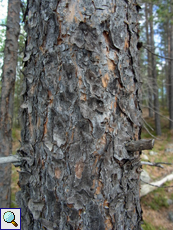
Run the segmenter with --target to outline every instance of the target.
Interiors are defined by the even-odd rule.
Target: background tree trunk
[[[4,55],[4,61],[2,77],[1,101],[0,106],[0,138],[1,142],[0,147],[0,157],[6,156],[12,154],[12,136],[11,131],[12,127],[13,107],[14,89],[16,73],[17,58],[18,42],[18,36],[20,31],[19,22],[20,4],[20,0],[8,0],[8,11],[7,24],[6,37]],[[11,164],[5,164],[0,166],[0,208],[10,208],[10,202],[11,170]]]
[[[23,120],[21,156],[27,156],[31,159],[22,165],[19,174],[19,183],[21,190],[16,197],[19,205],[22,209],[22,228],[28,230],[44,228],[57,230],[78,229],[91,230],[134,229],[141,230],[141,211],[139,193],[140,159],[139,152],[130,152],[126,150],[125,145],[128,141],[140,139],[140,132],[141,126],[140,122],[141,112],[139,105],[139,94],[138,51],[137,47],[138,37],[138,13],[139,7],[134,0],[130,1],[100,1],[96,0],[90,1],[77,0],[71,1],[36,1],[28,0],[27,41],[25,59],[25,79],[22,93],[24,98],[22,116]]]
[[[147,66],[148,82],[148,102],[149,110],[148,108],[149,112],[149,117],[153,117],[153,96],[152,77],[151,58],[151,54],[147,49],[147,60],[148,64]],[[151,40],[149,34],[149,28],[148,11],[148,5],[149,4],[145,3],[145,20],[146,18],[145,27],[146,31],[147,45],[151,45]],[[151,49],[151,47],[148,48]]]
[[[156,135],[161,135],[161,126],[160,122],[159,107],[158,89],[157,83],[157,79],[156,64],[156,58],[154,54],[151,55],[152,63],[152,71],[153,83],[154,99],[155,123]],[[153,12],[153,4],[150,4],[150,28],[151,44],[152,52],[155,53],[154,34],[153,25],[153,20],[152,16]]]
[[[173,61],[172,59],[170,62],[170,66],[169,81],[169,117],[172,121],[173,119]],[[170,57],[173,59],[173,25],[171,22],[170,25]],[[170,120],[169,126],[170,130],[173,130],[173,122],[171,121]],[[170,6],[171,10],[171,11],[173,15],[173,7],[172,5]]]

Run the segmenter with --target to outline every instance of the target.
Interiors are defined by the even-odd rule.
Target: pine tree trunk
[[[171,120],[173,120],[173,25],[171,22],[170,29],[170,56],[172,59],[170,62],[170,66],[169,81],[169,118],[171,119],[169,124],[169,129],[172,130],[173,130],[173,122]],[[173,14],[173,6],[171,6],[171,11]]]
[[[134,0],[126,2],[121,0],[113,1],[85,1],[81,0],[67,1],[36,1],[28,0],[28,6],[27,39],[25,60],[25,80],[22,93],[24,98],[22,115],[23,121],[21,156],[27,156],[31,159],[22,165],[19,177],[19,183],[21,190],[16,197],[19,205],[22,209],[22,230],[51,229],[55,230],[80,229],[86,230],[141,229],[141,210],[139,194],[140,160],[139,152],[126,151],[125,144],[131,140],[136,140],[140,139],[141,122],[140,124],[141,111],[139,105],[139,94],[138,51],[137,47],[138,37],[138,13],[139,7]]]
[[[0,138],[1,142],[0,147],[0,157],[7,156],[12,154],[12,134],[11,134],[13,114],[13,107],[14,89],[16,73],[17,60],[18,40],[18,36],[20,31],[19,22],[20,4],[20,0],[8,0],[8,9],[7,26],[5,46],[4,55],[4,61],[2,77],[1,101],[0,106]],[[11,194],[10,190],[11,182],[11,164],[5,164],[0,166],[0,208],[10,208],[10,198]]]
[[[152,70],[153,84],[154,100],[154,107],[155,119],[155,123],[156,135],[161,135],[161,129],[160,118],[159,111],[160,113],[159,106],[159,102],[158,91],[157,80],[156,63],[156,59],[154,54],[152,54]],[[153,24],[153,17],[152,19],[153,11],[153,6],[154,5],[150,4],[150,17],[151,15],[150,24],[150,30],[151,42],[152,52],[155,53],[154,35]]]
[[[153,91],[152,85],[153,81],[152,83],[152,78],[151,61],[151,54],[147,49],[147,60],[148,66],[147,66],[148,82],[148,102],[149,110],[148,108],[149,113],[149,117],[153,117],[153,95],[152,91]],[[145,20],[146,18],[145,27],[146,31],[147,45],[150,45],[151,44],[151,40],[149,36],[149,30],[148,13],[148,5],[149,4],[145,3]]]
[[[169,84],[170,84],[169,82],[170,80],[171,60],[168,60],[168,64],[166,70],[166,88],[167,94],[166,92],[167,100],[167,104],[168,110],[170,110],[169,105],[170,107],[169,98],[169,94],[170,96],[169,91]],[[167,57],[171,57],[170,46],[170,39],[171,41],[170,34],[171,36],[170,31],[170,27],[169,20],[167,20],[167,28],[166,26],[167,34],[167,48],[166,52],[167,50],[166,54],[169,56]]]

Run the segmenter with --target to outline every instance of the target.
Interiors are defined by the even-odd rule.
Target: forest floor
[[[141,202],[143,213],[143,217],[144,223],[142,226],[144,230],[173,230],[173,222],[169,221],[171,215],[173,221],[173,187],[168,187],[166,188],[159,188],[141,198]],[[168,128],[169,126],[169,121],[163,117],[161,117],[162,136],[155,140],[153,151],[157,153],[157,155],[150,155],[150,151],[143,151],[142,157],[143,155],[147,155],[149,161],[154,162],[166,162],[173,163],[173,152],[167,152],[165,151],[169,144],[173,144],[173,133],[170,132]],[[149,174],[151,178],[151,181],[155,181],[160,179],[173,172],[173,166],[164,165],[164,169],[156,167],[145,166],[143,167]],[[11,208],[16,208],[18,207],[15,201],[15,193],[20,190],[19,186],[17,184],[19,177],[18,172],[20,168],[15,168],[12,164],[12,178],[11,191],[12,189],[11,198]],[[20,129],[13,129],[12,135],[13,137],[13,154],[15,154],[17,149],[20,147]],[[150,126],[154,128],[154,118],[148,118],[147,110],[143,110],[143,117]],[[147,139],[151,139],[153,138],[143,127],[142,132],[142,137],[140,138]],[[173,186],[173,181],[164,184],[164,186]],[[163,116],[168,116],[167,111],[162,112]],[[148,127],[153,136],[155,135],[155,131],[153,131]]]

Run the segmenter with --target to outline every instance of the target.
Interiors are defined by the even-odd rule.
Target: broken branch
[[[150,184],[146,182],[143,182],[147,184],[142,185],[141,186],[141,190],[140,195],[141,197],[148,194],[149,193],[154,190],[158,188],[163,187],[161,185],[168,181],[169,181],[173,180],[173,173],[172,173],[168,175],[162,179],[158,181],[154,182],[151,184]],[[165,186],[165,188],[168,187],[173,187],[171,186]]]
[[[14,163],[22,161],[22,158],[17,155],[12,155],[14,156],[1,157],[0,160],[0,164],[9,163]]]
[[[125,146],[126,150],[129,151],[133,152],[136,151],[148,150],[153,148],[154,144],[154,139],[147,140],[145,139],[140,139],[142,140],[133,141],[126,143]]]

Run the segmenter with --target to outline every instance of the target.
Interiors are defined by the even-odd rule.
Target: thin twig
[[[141,164],[144,165],[154,166],[157,167],[164,168],[160,163],[150,162],[141,161]]]
[[[173,165],[173,163],[163,162],[157,162],[157,164],[164,164],[169,165]]]
[[[151,186],[161,188],[168,188],[173,187],[173,186],[160,186],[152,184],[142,180],[143,179],[140,179],[142,182]]]
[[[145,119],[142,117],[141,118],[148,127],[153,131],[155,130],[148,124],[150,123],[147,123]]]
[[[159,138],[158,138],[151,133],[145,125],[144,123],[143,126],[149,134],[153,137],[158,140],[162,140]]]
[[[143,45],[144,48],[148,51],[154,55],[159,57],[162,58],[170,60],[173,60],[173,58],[167,57],[162,56],[155,53],[150,50],[145,46]]]
[[[166,119],[167,119],[172,122],[173,122],[173,120],[169,118],[154,110],[154,109],[149,106],[145,106],[141,105],[141,107],[146,108],[148,108],[152,110],[156,113],[165,118]]]

